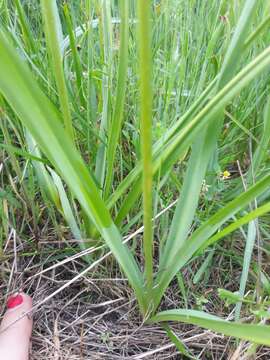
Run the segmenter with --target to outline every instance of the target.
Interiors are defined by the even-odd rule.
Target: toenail
[[[7,302],[7,307],[8,309],[12,309],[22,304],[23,303],[23,299],[22,295],[18,294],[19,295],[14,295],[9,298]]]

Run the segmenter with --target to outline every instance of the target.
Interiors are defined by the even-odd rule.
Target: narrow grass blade
[[[243,133],[247,134],[250,138],[251,139],[257,144],[258,143],[258,139],[253,135],[252,131],[251,131],[248,129],[232,115],[232,114],[225,110],[225,115],[243,131]]]
[[[26,46],[28,51],[34,53],[36,52],[36,47],[33,35],[31,31],[30,26],[25,13],[22,5],[20,0],[14,0],[14,3],[18,12],[21,27],[23,36],[24,42]]]
[[[110,125],[108,138],[107,155],[107,167],[105,187],[105,198],[107,198],[111,191],[111,187],[113,178],[113,166],[114,166],[116,150],[120,134],[124,113],[124,104],[126,92],[127,73],[128,63],[128,47],[129,25],[129,1],[122,0],[119,2],[120,8],[121,21],[120,30],[120,47],[119,54],[118,77],[117,84],[116,97],[113,114],[112,121]]]
[[[21,169],[19,159],[15,156],[18,148],[15,148],[11,145],[14,140],[14,133],[21,147],[24,148],[23,139],[20,135],[20,133],[16,127],[15,127],[11,117],[6,114],[4,115],[2,112],[1,116],[0,127],[2,135],[2,141],[5,143],[0,146],[4,148],[11,149],[9,156],[10,162],[15,173],[18,179],[23,179],[23,173]],[[28,197],[27,193],[27,188],[24,182],[21,182],[22,189],[22,193],[28,204],[31,209],[34,207],[33,202],[32,195],[30,200]],[[5,102],[0,94],[0,107],[5,106]],[[26,153],[23,149],[21,154]]]
[[[155,296],[155,306],[158,306],[162,296],[170,282],[176,274],[208,240],[210,236],[214,234],[219,228],[235,214],[246,207],[253,200],[259,195],[266,191],[270,184],[270,175],[268,175],[247,190],[216,213],[205,222],[195,231],[182,248],[179,249],[174,255],[169,265],[165,268],[160,267],[156,281]]]
[[[169,266],[174,255],[185,243],[198,204],[202,183],[205,177],[207,167],[211,158],[216,150],[217,139],[220,133],[222,126],[224,114],[224,108],[220,107],[209,119],[209,123],[195,141],[192,148],[192,151],[180,196],[174,215],[171,226],[169,235],[162,255],[160,265],[162,268]],[[236,67],[239,62],[241,53],[244,47],[244,42],[250,23],[250,18],[256,7],[257,0],[247,0],[244,7],[226,55],[224,61],[216,86],[218,90],[231,80],[235,72]]]
[[[212,260],[215,252],[215,249],[211,249],[205,260],[204,260],[202,264],[196,273],[193,278],[193,284],[198,284],[202,279],[206,273],[207,269],[211,267]]]
[[[270,98],[269,98],[265,107],[264,112],[264,125],[261,136],[261,139],[257,148],[256,149],[252,159],[252,167],[249,168],[247,176],[247,184],[251,184],[253,180],[253,175],[257,176],[256,175],[261,165],[263,160],[267,153],[269,147],[270,139],[269,135],[270,133]]]
[[[173,126],[169,128],[163,136],[155,143],[154,148],[155,154],[162,153],[163,148],[165,144],[169,142],[177,133],[181,131],[181,130],[208,102],[213,94],[213,91],[216,85],[217,81],[217,77],[211,81],[201,93],[199,97],[194,101],[186,112],[177,120]]]
[[[123,202],[118,212],[115,220],[116,224],[120,225],[122,220],[124,219],[141,193],[141,179],[135,180],[143,169],[140,162],[129,174],[118,187],[111,196],[107,202],[110,209],[113,205],[130,186],[131,188],[126,198]],[[202,107],[206,104],[215,85],[217,79],[214,79],[207,87],[202,93],[199,97],[191,106],[185,114],[179,118],[173,126],[167,130],[167,132],[154,144],[153,149],[153,158],[159,159],[163,159],[163,154],[164,148],[169,141],[173,138],[173,136],[180,132],[192,117],[197,114]],[[159,170],[159,168],[157,167],[153,174],[154,176]],[[166,160],[164,158],[164,163]]]
[[[269,138],[270,130],[270,97],[266,104],[264,111],[264,124],[263,129],[261,133],[261,138],[259,143],[254,153],[252,160],[252,164],[249,168],[246,175],[246,181],[247,185],[253,184],[253,177],[255,177],[259,170],[263,160],[267,154],[268,149],[270,141],[270,136]],[[234,198],[241,192],[242,186],[242,182],[239,178],[239,182],[233,190],[229,192],[226,196],[226,201]]]
[[[165,330],[168,336],[172,343],[174,343],[176,347],[179,352],[179,354],[183,354],[186,358],[193,359],[197,359],[191,355],[186,348],[185,345],[173,331],[166,322],[162,326]]]
[[[142,178],[143,190],[143,211],[144,233],[143,245],[144,249],[146,286],[150,295],[152,289],[153,277],[153,241],[152,218],[152,177],[153,173],[152,166],[152,99],[152,72],[151,29],[151,2],[148,0],[138,0],[138,17],[139,21],[138,28],[138,36],[140,59],[139,69],[140,85],[140,130],[141,152],[143,167],[143,174]]]
[[[42,192],[44,192],[49,200],[59,209],[61,208],[59,199],[59,195],[57,190],[49,174],[46,169],[45,165],[43,163],[33,160],[32,164],[35,170],[40,187]],[[26,141],[30,154],[31,154],[38,158],[41,158],[41,154],[38,148],[38,146],[36,142],[28,131],[26,129],[25,133],[25,137]]]
[[[10,20],[10,11],[8,7],[7,1],[2,1],[2,3],[0,3],[0,13],[1,21],[3,25],[4,26],[8,26],[8,24]]]
[[[126,275],[135,291],[142,313],[147,307],[145,302],[144,293],[143,277],[133,256],[127,247],[123,244],[121,236],[117,228],[112,220],[108,210],[100,197],[99,192],[93,179],[89,173],[81,157],[72,143],[70,138],[66,136],[61,123],[59,114],[51,102],[43,93],[26,65],[19,56],[9,42],[4,32],[0,30],[0,91],[17,114],[21,121],[28,129],[37,142],[41,149],[55,167],[70,188],[76,198],[87,215],[91,219],[110,248]]]
[[[49,168],[52,178],[54,181],[55,186],[56,186],[58,191],[61,203],[62,211],[65,219],[67,223],[70,228],[73,235],[75,239],[82,240],[82,238],[79,226],[78,226],[76,221],[69,201],[65,190],[61,179],[57,173],[53,170]],[[84,242],[80,240],[79,244],[82,250],[84,250],[87,248]]]
[[[163,158],[163,152],[165,144],[169,142],[173,138],[192,118],[207,102],[209,100],[208,98],[215,85],[216,80],[211,82],[203,92],[199,98],[194,102],[186,113],[178,119],[176,123],[154,144],[153,149],[153,157]],[[140,162],[119,185],[112,195],[110,197],[107,202],[110,209],[123,194],[132,185],[142,172],[142,163]],[[123,208],[123,218],[130,208],[130,207],[125,210]],[[123,204],[123,206],[126,206],[126,200]],[[135,195],[134,197],[135,201],[136,199]],[[120,217],[119,220],[120,223]]]
[[[262,206],[255,209],[244,216],[235,221],[231,224],[226,227],[213,236],[208,239],[199,250],[199,253],[202,253],[206,248],[215,243],[220,239],[226,236],[237,229],[255,219],[263,215],[268,212],[270,212],[270,204],[268,201],[268,203]]]
[[[223,88],[218,92],[198,114],[177,132],[163,148],[163,151],[155,156],[154,152],[153,169],[154,174],[163,170],[164,172],[178,160],[187,150],[196,136],[210,121],[213,121],[213,115],[220,111],[220,109],[224,109],[227,104],[252,80],[267,68],[270,64],[269,56],[270,54],[270,46],[259,55],[245,67]],[[140,162],[121,183],[107,203],[109,208],[113,206],[116,201],[124,194],[131,185],[138,178],[142,171],[142,163]],[[133,200],[136,199],[134,192]],[[140,179],[136,181],[139,183]]]
[[[70,45],[74,66],[76,77],[77,91],[81,106],[86,107],[86,103],[83,92],[83,73],[81,61],[78,52],[76,45],[76,39],[73,30],[73,24],[69,9],[67,2],[65,2],[63,6],[63,9],[65,17],[67,29],[69,36],[70,41]]]
[[[263,19],[262,21],[258,26],[250,35],[246,40],[245,43],[245,47],[248,48],[254,40],[256,40],[267,27],[270,23],[270,15]]]
[[[257,233],[256,229],[256,225],[254,221],[250,221],[248,228],[248,231],[246,239],[246,243],[245,247],[243,265],[240,282],[239,295],[243,299],[245,294],[246,285],[248,278],[249,270],[253,251],[255,243]],[[240,318],[241,309],[242,305],[242,302],[238,302],[236,305],[235,310],[235,319],[237,322]]]
[[[184,183],[181,190],[181,194],[175,211],[168,238],[164,249],[162,253],[160,264],[162,268],[166,267],[171,261],[175,254],[185,243],[197,206],[201,190],[202,180],[204,179],[206,170],[214,144],[211,140],[215,138],[205,140],[206,133],[203,133],[203,138],[197,140],[193,146],[193,150],[185,177]],[[216,115],[220,117],[220,114]]]
[[[88,76],[87,85],[87,124],[93,124],[95,120],[97,108],[97,95],[95,86],[94,81],[93,71],[94,67],[94,58],[95,58],[93,49],[95,44],[93,27],[92,26],[94,13],[92,0],[86,0],[86,7],[87,19],[88,23],[86,28],[87,34],[87,78]],[[91,145],[91,128],[87,128],[87,135],[88,149]],[[80,32],[82,30],[80,26]],[[76,29],[75,32],[76,35]]]
[[[182,116],[179,119],[162,137],[154,146],[154,154],[156,155],[159,150],[160,152],[159,156],[163,158],[166,163],[166,159],[163,152],[164,148],[164,144],[168,142],[175,134],[181,130],[184,126],[196,113],[200,107],[204,105],[208,100],[208,96],[213,90],[217,83],[217,78],[215,78],[202,93],[198,99],[198,100],[193,103],[188,111]],[[134,170],[127,176],[114,192],[109,199],[108,202],[109,207],[113,206],[113,205],[132,184],[136,180],[134,180],[138,175],[135,176],[135,173],[141,173],[141,164],[138,164]],[[123,206],[120,211],[122,216],[118,218],[118,224],[124,218],[130,208],[131,207],[127,207],[126,202],[123,202]],[[244,49],[247,49],[253,39],[250,41],[246,40],[244,45]],[[238,50],[236,49],[234,56],[238,57]],[[135,193],[133,197],[135,200]]]
[[[179,296],[180,294],[184,302],[185,308],[188,308],[188,296],[186,288],[186,285],[188,288],[188,284],[186,284],[186,282],[181,272],[178,272],[176,275],[176,277],[179,289]]]
[[[43,164],[49,164],[49,162],[45,159],[34,155],[29,153],[30,152],[25,151],[20,148],[11,145],[5,144],[0,144],[0,148],[2,148],[11,153],[21,156],[26,159],[29,160],[33,160],[39,162],[40,162]]]
[[[115,219],[115,223],[119,226],[126,216],[138,198],[141,194],[142,190],[142,179],[138,179],[133,185],[131,189],[126,197],[123,202],[119,210]],[[108,205],[109,208],[114,205],[110,202]],[[119,197],[121,196],[120,192],[119,194],[118,192]]]
[[[62,28],[61,26],[56,0],[41,0],[41,5],[44,22],[44,26],[47,44],[52,66],[51,66],[56,83],[58,92],[58,96],[62,113],[66,131],[69,136],[74,139],[71,113],[69,105],[68,93],[64,74],[63,65],[63,60],[61,52],[61,44],[63,40]]]
[[[236,71],[236,66],[239,62],[239,55],[244,51],[246,38],[251,25],[251,20],[255,13],[257,8],[258,4],[257,0],[246,0],[243,6],[243,11],[242,9],[241,15],[239,19],[230,44],[223,63],[219,80],[219,84],[218,87],[222,87],[230,80],[232,76]]]
[[[100,141],[97,152],[96,161],[95,172],[95,176],[100,186],[102,192],[104,188],[106,165],[106,160],[107,134],[109,126],[111,122],[111,97],[112,81],[113,59],[112,49],[113,45],[112,35],[111,0],[103,0],[101,8],[102,8],[102,26],[100,30],[103,46],[103,59],[104,67],[103,65],[102,88],[102,112],[100,124],[99,129],[99,137]]]
[[[207,313],[194,310],[185,310],[179,309],[177,310],[172,310],[164,311],[159,313],[151,319],[151,322],[178,321],[199,326],[228,336],[232,336],[241,339],[250,341],[259,344],[270,346],[270,326],[251,324],[244,324],[237,322],[231,322],[209,314]]]

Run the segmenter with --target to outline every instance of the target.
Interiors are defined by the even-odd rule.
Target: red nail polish
[[[22,295],[18,294],[18,295],[13,296],[8,299],[7,303],[7,307],[8,309],[12,309],[18,306],[23,303],[23,299]]]

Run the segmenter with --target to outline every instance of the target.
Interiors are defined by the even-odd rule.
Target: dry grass
[[[60,249],[66,247],[67,242],[59,241],[53,241],[53,238],[39,239],[39,250],[37,255],[21,256],[20,253],[29,251],[33,244],[22,243],[12,232],[4,253],[9,257],[1,264],[1,277],[0,298],[1,304],[5,303],[6,296],[15,290],[22,289],[32,295],[34,300],[34,329],[32,343],[31,360],[49,360],[114,359],[182,359],[175,347],[167,337],[166,332],[158,325],[142,325],[142,320],[138,314],[135,301],[126,281],[114,265],[112,259],[108,258],[97,267],[93,267],[91,271],[79,276],[86,268],[85,263],[81,257],[62,260],[57,260],[56,255]],[[241,342],[238,348],[234,341],[205,330],[190,326],[178,324],[172,328],[198,359],[246,359],[241,354],[245,353],[249,345]],[[233,273],[227,274],[228,278],[235,279],[238,275],[233,268],[228,265],[223,255],[216,259],[211,272],[207,288],[204,283],[201,288],[193,285],[192,292],[194,296],[189,296],[189,305],[196,306],[196,293],[203,294],[208,301],[205,305],[207,311],[226,316],[230,313],[229,309],[224,307],[216,295],[216,290],[224,280],[224,269],[230,268]],[[164,300],[164,305],[168,308],[183,305],[177,284],[172,285]],[[262,348],[256,359],[269,359],[270,351]],[[187,270],[184,275],[189,288],[191,283],[190,277],[191,271]],[[228,287],[233,288],[232,282]],[[50,255],[46,255],[48,249]]]

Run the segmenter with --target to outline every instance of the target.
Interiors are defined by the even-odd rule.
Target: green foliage
[[[237,338],[248,340],[257,344],[261,344],[270,346],[269,333],[269,327],[264,325],[253,325],[227,321],[214,316],[207,313],[194,310],[177,310],[170,310],[159,313],[151,319],[153,322],[168,321],[179,321],[192,324],[218,332],[230,336],[239,337]]]
[[[241,179],[230,180],[231,190],[224,181],[222,187],[216,189],[215,185],[219,163],[219,141],[224,140],[224,115],[228,114],[241,96],[247,97],[251,87],[270,67],[270,41],[263,43],[257,52],[247,52],[254,42],[262,38],[269,19],[262,19],[252,33],[250,20],[259,7],[257,0],[244,0],[240,17],[229,4],[210,8],[212,14],[206,22],[204,32],[201,24],[194,23],[192,15],[197,12],[204,14],[209,10],[204,4],[197,8],[194,1],[184,7],[166,1],[153,9],[151,0],[139,0],[137,9],[131,8],[128,0],[121,0],[112,17],[112,1],[86,1],[85,8],[87,15],[79,14],[86,21],[78,27],[73,8],[66,3],[62,7],[57,5],[56,0],[41,0],[41,10],[43,21],[40,32],[44,31],[45,37],[40,44],[35,44],[33,33],[21,2],[15,0],[20,25],[9,34],[4,21],[0,31],[0,91],[3,97],[3,111],[12,118],[11,122],[22,149],[16,149],[4,128],[5,151],[22,156],[31,162],[44,199],[49,200],[65,220],[83,250],[88,246],[82,242],[84,229],[105,241],[133,288],[143,317],[148,321],[182,321],[260,344],[270,345],[268,326],[227,321],[206,313],[190,310],[171,310],[156,314],[163,296],[175,276],[179,282],[182,293],[187,294],[179,271],[208,247],[247,223],[254,230],[255,219],[270,211],[269,203],[265,202],[270,183],[270,174],[267,168],[260,170],[267,153],[269,125],[269,101],[265,95],[267,84],[255,91],[260,93],[260,101],[266,103],[265,112],[257,114],[264,122],[264,131],[254,135],[251,129],[243,132],[258,140],[255,151],[251,151],[252,162],[246,170],[247,191],[241,192]],[[155,244],[154,229],[155,205],[173,189],[175,193],[181,192],[169,227],[165,233],[163,242]],[[123,242],[123,221],[133,224],[143,217],[144,233],[142,246],[143,264],[138,264],[138,255]],[[248,237],[239,297],[224,292],[219,295],[231,301],[243,301],[255,238],[254,231]],[[194,283],[198,283],[211,263],[214,253],[212,249],[194,278]],[[173,16],[183,18],[184,26],[193,26],[195,34],[170,26],[170,21],[179,26]],[[190,356],[179,339],[165,325],[168,335],[182,353]],[[203,196],[206,202],[218,198],[215,203],[198,216]],[[185,82],[189,89],[182,87],[183,79],[188,76],[195,79]],[[169,79],[163,80],[159,73],[170,74]],[[202,48],[194,57],[192,47]],[[225,136],[225,140],[233,143],[236,139]],[[212,195],[207,198],[208,186]],[[220,200],[224,192],[226,201]]]

